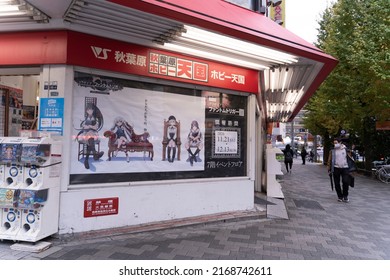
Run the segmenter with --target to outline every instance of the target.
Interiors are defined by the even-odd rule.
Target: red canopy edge
[[[134,0],[130,1],[124,0],[107,0],[120,5],[150,13],[187,24],[193,25],[240,39],[270,47],[275,49],[322,62],[337,61],[337,60],[280,25],[261,14],[235,5],[221,0],[198,0],[194,1],[182,0]]]

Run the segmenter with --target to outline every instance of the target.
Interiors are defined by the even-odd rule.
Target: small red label
[[[113,198],[106,198],[92,199],[84,200],[84,218],[91,217],[110,215],[117,215],[118,213],[119,200],[118,196]]]

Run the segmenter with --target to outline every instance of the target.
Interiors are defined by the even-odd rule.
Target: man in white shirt
[[[341,143],[338,139],[334,139],[334,149],[331,150],[328,159],[328,172],[333,174],[333,178],[336,192],[338,197],[338,201],[343,202],[349,202],[348,196],[349,188],[349,171],[347,157],[347,149],[345,145]],[[342,183],[342,187],[341,189],[340,178]]]

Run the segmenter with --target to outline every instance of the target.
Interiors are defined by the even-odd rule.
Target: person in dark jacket
[[[293,159],[294,153],[289,144],[288,143],[283,151],[284,155],[284,161],[287,172],[287,173],[291,173],[291,171],[293,163]]]
[[[306,160],[307,152],[305,148],[306,147],[302,147],[301,152],[302,164],[305,165]]]

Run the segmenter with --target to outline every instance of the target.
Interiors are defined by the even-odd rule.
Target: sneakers
[[[343,202],[348,203],[349,201],[349,199],[348,198],[344,198],[343,201]]]
[[[343,202],[343,199],[342,198],[338,198],[338,202]]]

